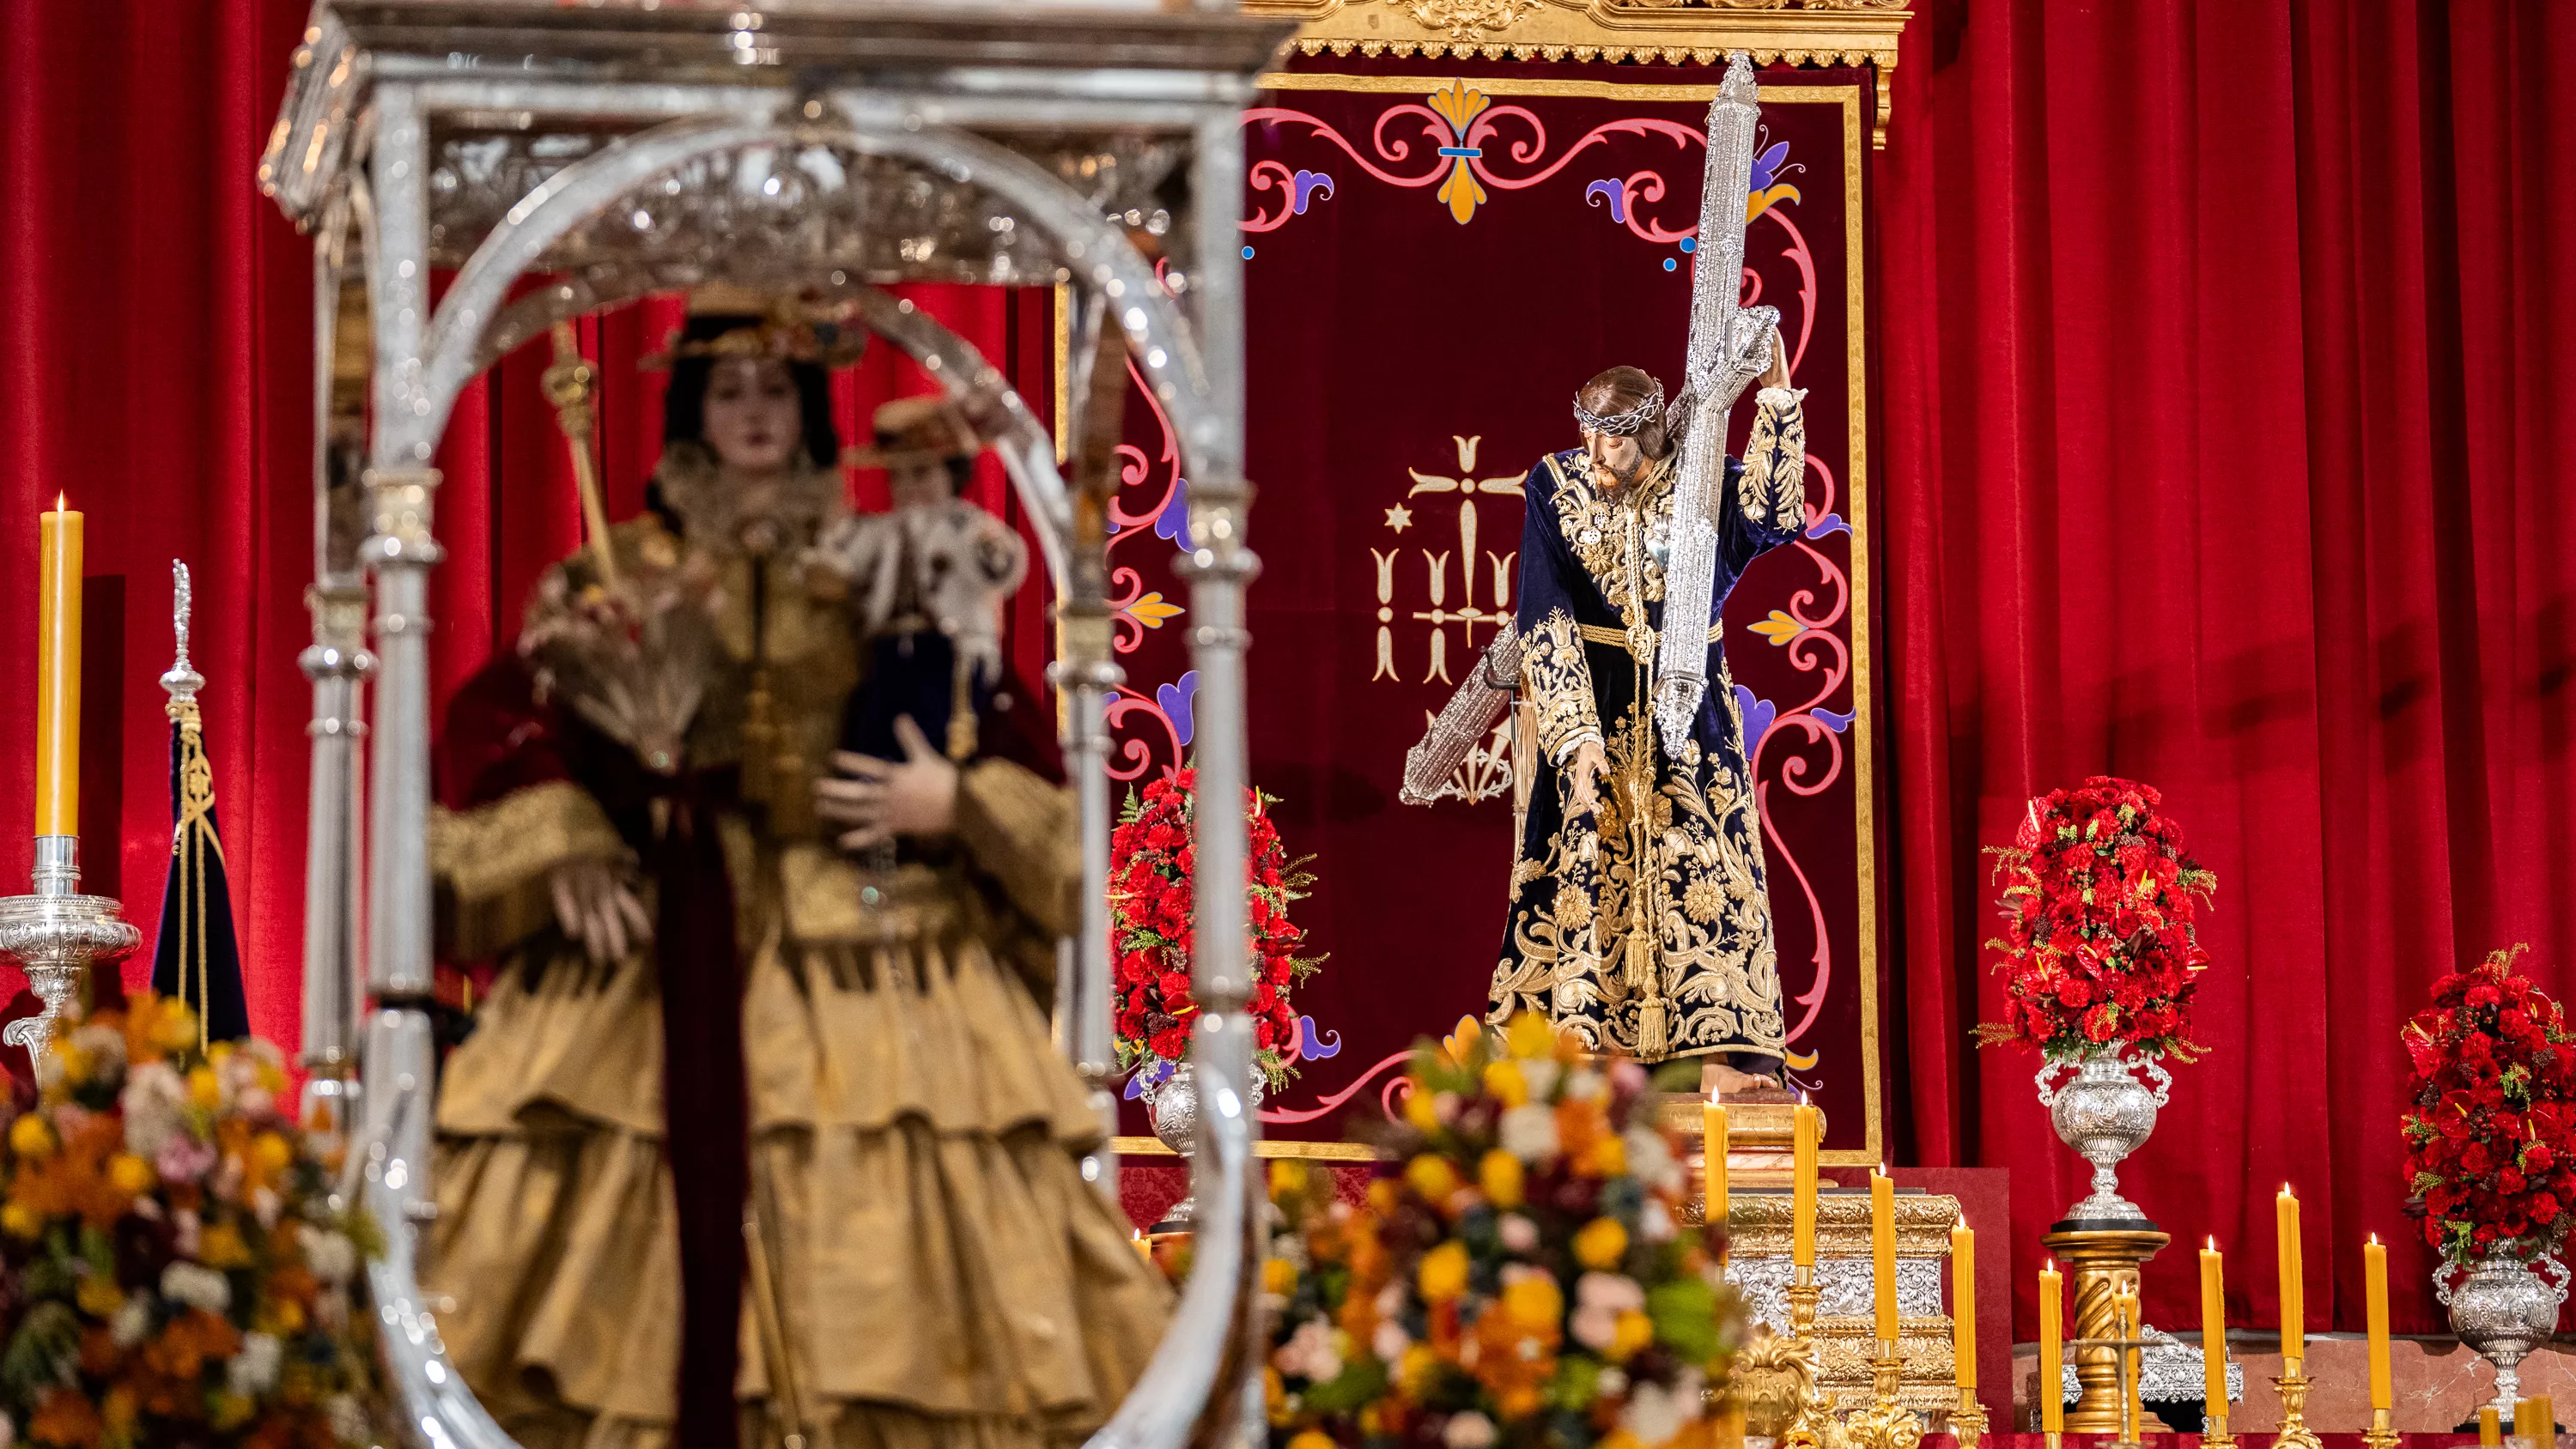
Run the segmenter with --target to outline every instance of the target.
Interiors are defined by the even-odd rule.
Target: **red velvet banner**
[[[1602,367],[1633,362],[1679,388],[1714,69],[1348,61],[1278,77],[1246,117],[1252,528],[1265,570],[1251,593],[1252,781],[1270,795],[1290,854],[1311,854],[1316,885],[1291,913],[1330,960],[1301,991],[1300,1075],[1263,1113],[1273,1137],[1327,1141],[1390,1107],[1406,1049],[1482,1011],[1500,943],[1512,851],[1508,737],[1499,731],[1454,782],[1483,803],[1398,804],[1404,754],[1512,610],[1524,475],[1542,453],[1577,445],[1571,394]],[[1766,80],[1742,296],[1778,308],[1807,411],[1809,530],[1758,562],[1727,603],[1725,639],[1758,783],[1795,1078],[1828,1108],[1830,1149],[1855,1163],[1883,1156],[1870,721],[1861,214],[1867,79],[1844,72],[1778,71]],[[1188,754],[1193,699],[1169,558],[1183,497],[1164,430],[1140,407],[1114,558],[1129,689],[1113,719],[1122,779],[1139,779]]]

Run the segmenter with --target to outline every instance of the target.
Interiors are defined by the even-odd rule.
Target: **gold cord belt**
[[[1638,631],[1640,637],[1633,639],[1629,630],[1605,625],[1577,624],[1577,631],[1586,642],[1628,649],[1639,662],[1651,662],[1658,642],[1657,632],[1650,627]],[[1713,644],[1720,641],[1723,626],[1713,622],[1708,628],[1708,641]]]

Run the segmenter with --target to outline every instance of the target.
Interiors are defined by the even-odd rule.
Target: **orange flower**
[[[68,1389],[47,1389],[28,1427],[29,1437],[39,1443],[57,1446],[61,1449],[95,1449],[103,1440],[104,1426],[96,1409],[84,1394]]]
[[[1599,1140],[1610,1134],[1605,1110],[1598,1099],[1582,1099],[1569,1096],[1558,1103],[1555,1110],[1560,1151],[1578,1172],[1582,1171]]]
[[[139,1195],[148,1191],[157,1181],[157,1174],[151,1164],[140,1157],[129,1153],[118,1153],[109,1160],[108,1173],[111,1184],[121,1192],[131,1195]]]

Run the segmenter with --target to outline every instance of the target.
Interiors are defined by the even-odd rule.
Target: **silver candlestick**
[[[24,1047],[33,1059],[40,1060],[55,1021],[68,1012],[76,1017],[82,1009],[81,990],[92,965],[118,963],[141,945],[139,929],[122,917],[121,904],[115,898],[81,894],[78,835],[36,836],[32,894],[0,898],[0,958],[20,968],[43,1005],[39,1014],[10,1023],[0,1034],[0,1043]]]

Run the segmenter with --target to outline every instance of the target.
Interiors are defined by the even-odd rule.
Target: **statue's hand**
[[[563,863],[552,871],[550,886],[559,926],[566,936],[581,943],[592,961],[606,966],[626,958],[631,948],[649,941],[653,927],[639,897],[617,867],[605,860],[587,858]]]
[[[896,735],[907,757],[899,764],[847,751],[834,752],[831,763],[841,775],[816,781],[816,810],[823,820],[847,828],[837,839],[842,849],[855,852],[885,843],[897,835],[927,836],[945,834],[954,828],[959,772],[955,764],[935,750],[908,715],[896,720]]]
[[[1606,759],[1600,744],[1594,741],[1585,741],[1577,747],[1566,767],[1569,808],[1578,811],[1598,808],[1598,780],[1606,771]]]
[[[1776,327],[1770,334],[1770,361],[1757,381],[1760,388],[1787,388],[1791,386],[1789,358],[1785,343]]]

